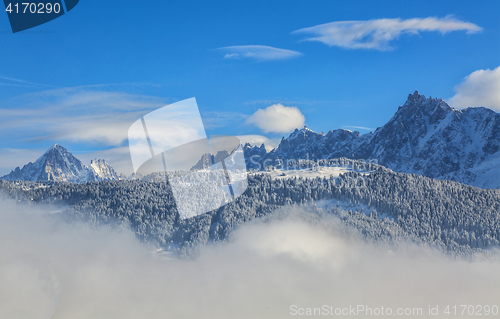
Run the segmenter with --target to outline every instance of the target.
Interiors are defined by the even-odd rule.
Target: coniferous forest
[[[174,251],[181,256],[194,256],[201,245],[230,239],[232,231],[242,224],[258,218],[280,218],[300,208],[302,215],[315,218],[330,216],[339,220],[342,230],[359,236],[367,241],[383,243],[395,247],[401,243],[413,243],[446,252],[455,257],[468,257],[472,255],[488,256],[496,254],[500,239],[500,191],[483,189],[446,180],[440,181],[418,175],[397,173],[378,165],[347,159],[337,159],[325,164],[348,166],[357,170],[334,177],[330,176],[312,178],[292,177],[279,179],[262,172],[253,173],[248,176],[249,188],[234,201],[208,213],[192,218],[181,220],[178,216],[175,203],[168,182],[153,179],[149,181],[131,180],[90,182],[83,184],[61,183],[10,182],[0,181],[2,196],[17,201],[21,206],[38,204],[62,208],[60,213],[67,222],[82,221],[92,226],[107,225],[131,229],[141,240],[151,242],[161,247],[175,247]]]

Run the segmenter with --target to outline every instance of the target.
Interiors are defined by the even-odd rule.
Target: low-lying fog
[[[363,305],[374,308],[423,308],[422,318],[427,317],[429,305],[432,309],[439,305],[439,317],[444,317],[443,310],[448,305],[485,305],[500,305],[500,263],[496,261],[482,262],[455,261],[420,248],[411,247],[398,249],[393,253],[384,247],[364,243],[354,235],[346,236],[345,232],[335,231],[337,220],[327,217],[321,219],[296,217],[304,215],[293,212],[292,217],[250,223],[243,226],[235,233],[231,241],[205,247],[197,258],[190,260],[165,260],[153,255],[153,247],[140,243],[130,232],[107,228],[91,229],[81,224],[68,224],[37,209],[21,209],[9,202],[2,202],[0,216],[0,318],[93,318],[135,318],[277,318],[300,317],[299,312],[325,306],[343,308]],[[357,314],[361,319],[367,315]]]

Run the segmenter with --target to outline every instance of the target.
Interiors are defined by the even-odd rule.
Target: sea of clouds
[[[342,307],[365,305],[369,307],[424,308],[422,318],[427,317],[428,308],[439,305],[441,314],[446,305],[498,305],[500,298],[500,263],[496,261],[476,261],[452,260],[445,256],[417,247],[399,248],[390,252],[387,246],[366,243],[353,232],[345,231],[334,217],[308,218],[306,213],[280,211],[279,217],[248,223],[239,228],[228,242],[208,245],[193,259],[159,258],[152,245],[141,243],[130,231],[107,227],[91,228],[83,224],[65,222],[56,214],[48,213],[52,208],[24,208],[5,201],[0,204],[0,318],[121,318],[287,318],[300,316],[292,314],[291,307],[306,309],[325,306]]]

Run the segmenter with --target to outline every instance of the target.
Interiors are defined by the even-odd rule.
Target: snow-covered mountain
[[[451,108],[443,99],[427,98],[415,91],[385,125],[372,132],[362,135],[357,132],[341,129],[329,131],[326,135],[312,131],[306,127],[291,133],[288,138],[283,138],[279,146],[270,152],[260,156],[261,149],[256,147],[246,147],[247,165],[252,168],[262,168],[263,162],[276,166],[279,160],[283,163],[291,159],[308,159],[313,160],[343,157],[355,159],[375,160],[380,164],[398,172],[414,173],[438,179],[447,179],[485,188],[500,188],[500,114],[482,107],[459,110]],[[260,155],[251,160],[251,155]]]
[[[30,162],[21,169],[18,167],[9,174],[2,177],[0,179],[11,181],[17,180],[32,181],[55,181],[60,182],[83,183],[91,181],[112,180],[119,179],[118,176],[111,166],[105,160],[92,160],[89,167],[83,164],[80,160],[75,157],[61,145],[56,144],[50,148],[39,158],[33,163]]]
[[[91,160],[89,168],[93,171],[95,176],[95,180],[113,180],[124,179],[123,175],[120,177],[114,170],[105,160],[101,159],[93,159],[95,160]]]

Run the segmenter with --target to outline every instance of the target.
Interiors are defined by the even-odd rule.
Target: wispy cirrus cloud
[[[241,46],[230,46],[218,48],[219,51],[225,52],[224,59],[252,59],[258,61],[270,61],[285,60],[298,57],[302,55],[302,53],[296,51],[260,45],[243,45]]]
[[[130,125],[140,116],[166,104],[164,100],[159,98],[116,92],[103,91],[86,88],[66,88],[29,94],[6,102],[0,108],[0,134],[10,137],[11,141],[22,141],[39,142],[52,140],[60,143],[69,142],[97,143],[107,146],[119,146],[127,140],[127,132]]]
[[[125,93],[121,91],[106,91],[104,86],[87,86],[49,90],[28,94],[0,103],[0,134],[6,138],[0,141],[0,176],[8,173],[14,168],[35,160],[45,152],[47,143],[59,143],[65,146],[77,143],[81,149],[68,149],[87,164],[94,158],[104,158],[119,172],[130,174],[133,169],[127,144],[129,127],[135,121],[142,116],[170,102],[169,100],[157,97]]]
[[[377,19],[362,21],[340,21],[323,24],[294,31],[293,34],[312,34],[313,36],[303,41],[316,41],[321,42],[329,46],[336,46],[348,49],[371,49],[385,51],[395,49],[390,44],[391,41],[396,39],[403,34],[409,34],[414,35],[424,31],[434,31],[443,34],[454,31],[466,31],[467,34],[480,32],[484,29],[473,23],[459,20],[451,16],[442,18],[432,17],[425,18],[401,19]]]
[[[374,129],[372,128],[360,126],[343,125],[342,128],[349,129],[359,130],[368,131],[374,131]]]
[[[0,85],[3,86],[12,86],[25,87],[42,88],[46,87],[47,88],[57,88],[57,86],[50,85],[38,83],[31,82],[20,79],[16,79],[16,78],[1,76],[0,74]]]

